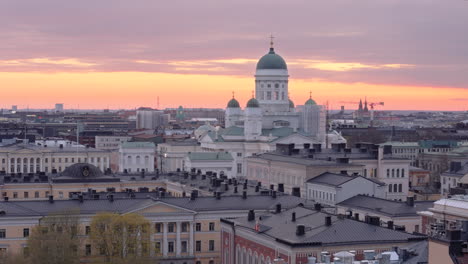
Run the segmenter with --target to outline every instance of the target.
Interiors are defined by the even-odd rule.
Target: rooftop
[[[249,221],[246,217],[231,219],[223,219],[222,222],[234,225],[239,228],[258,233],[275,239],[277,242],[292,246],[304,247],[305,246],[318,246],[316,247],[335,245],[349,245],[392,242],[405,242],[425,240],[425,236],[414,235],[403,232],[392,230],[386,228],[335,216],[298,206],[278,213],[269,213],[263,214],[258,218],[259,232],[257,232],[255,228],[257,221]],[[297,235],[296,230],[298,225],[305,225],[305,235]],[[326,225],[326,217],[330,217],[331,220],[330,225]],[[292,221],[292,213],[296,214],[296,221]]]
[[[307,183],[320,184],[331,186],[336,186],[334,187],[340,186],[347,182],[348,182],[357,178],[362,178],[366,180],[370,180],[371,179],[358,176],[351,176],[344,174],[338,174],[327,172],[326,172],[308,180]],[[385,183],[375,180],[371,180],[373,182],[378,184],[382,186],[386,184]]]
[[[339,203],[336,205],[338,206],[357,209],[380,215],[385,215],[393,217],[418,216],[417,211],[424,211],[433,206],[433,201],[415,201],[414,206],[410,206],[408,203],[404,202],[390,200],[362,195],[358,195],[353,197]]]

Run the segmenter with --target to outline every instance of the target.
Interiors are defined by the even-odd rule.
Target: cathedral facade
[[[319,105],[310,97],[303,105],[296,107],[294,103],[289,97],[289,75],[286,62],[281,56],[277,54],[272,46],[267,54],[262,57],[257,63],[255,77],[255,95],[247,103],[246,108],[242,110],[238,101],[233,97],[227,104],[225,120],[225,128],[236,126],[244,128],[246,140],[260,140],[261,131],[265,129],[290,128],[295,132],[300,132],[313,138],[317,141],[324,143],[326,134],[326,118],[325,107]]]

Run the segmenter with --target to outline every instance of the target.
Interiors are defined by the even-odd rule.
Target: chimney
[[[325,225],[327,226],[331,226],[332,222],[331,216],[326,216],[325,219]]]
[[[406,202],[408,206],[413,207],[414,207],[414,197],[407,197],[407,198]]]
[[[277,203],[279,204],[276,204],[276,208],[275,212],[277,213],[281,213],[282,209],[282,207],[281,203]]]
[[[247,192],[245,191],[243,191],[242,199],[243,197],[243,199],[247,199]]]
[[[321,204],[319,203],[315,203],[314,205],[314,209],[317,211],[321,211]]]
[[[291,217],[292,222],[295,222],[296,220],[296,213],[294,212],[292,212],[292,219]]]
[[[297,225],[296,228],[296,234],[297,236],[301,236],[305,234],[305,226],[303,225]]]
[[[283,183],[279,183],[278,186],[278,192],[280,192],[284,193],[284,184]]]
[[[254,221],[255,219],[255,214],[254,210],[249,210],[248,215],[248,221]]]
[[[192,191],[190,195],[190,200],[193,200],[191,201],[195,200],[196,196],[194,192]]]
[[[52,203],[54,202],[54,199],[52,195],[50,195],[49,198],[49,202]]]
[[[387,228],[389,229],[393,229],[394,225],[393,221],[388,221],[387,224]]]

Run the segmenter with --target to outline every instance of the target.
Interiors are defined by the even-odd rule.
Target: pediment
[[[158,201],[151,204],[135,209],[128,213],[152,214],[170,214],[193,213],[193,211],[177,206],[166,203],[159,201]]]

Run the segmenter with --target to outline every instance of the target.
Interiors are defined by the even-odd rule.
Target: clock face
[[[90,173],[89,168],[88,167],[84,167],[82,171],[82,175],[85,177],[88,177]]]

